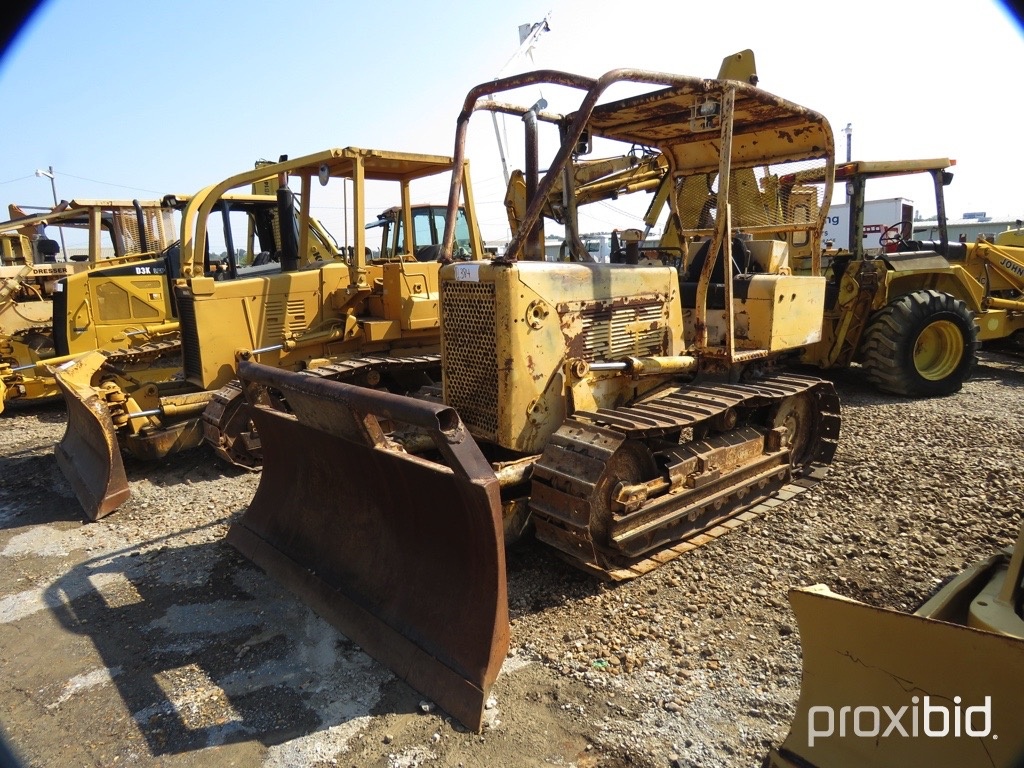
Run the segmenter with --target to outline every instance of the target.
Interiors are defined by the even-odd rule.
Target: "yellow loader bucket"
[[[250,402],[264,452],[263,471],[255,497],[246,512],[229,530],[227,540],[295,593],[370,654],[471,729],[481,728],[484,704],[509,646],[509,627],[499,485],[490,466],[453,408],[250,363],[240,364],[239,375]],[[430,435],[445,463],[436,463],[406,453],[386,437],[380,422],[414,425]],[[267,390],[286,401],[291,414],[267,406]]]
[[[772,768],[903,768],[917,766],[960,768],[1024,766],[1024,717],[1019,699],[1024,688],[1024,643],[1022,639],[868,605],[832,594],[826,586],[791,590],[790,600],[798,621],[803,652],[803,678],[797,712],[790,732],[781,748],[769,755]]]
[[[59,467],[70,483],[88,518],[95,521],[111,513],[128,498],[130,492],[113,423],[106,404],[91,385],[92,376],[102,366],[105,356],[97,351],[56,369],[56,381],[65,398],[68,416],[67,426],[63,439],[55,446],[55,454]]]

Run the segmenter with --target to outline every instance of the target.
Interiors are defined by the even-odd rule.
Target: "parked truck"
[[[907,240],[911,239],[912,232],[909,225],[914,217],[914,206],[912,201],[904,198],[889,198],[864,201],[863,210],[863,223],[861,229],[861,236],[865,250],[879,249],[878,237],[894,222],[905,222],[901,235]],[[850,251],[850,228],[851,203],[830,204],[826,217],[823,237],[826,249],[834,249],[838,251]]]

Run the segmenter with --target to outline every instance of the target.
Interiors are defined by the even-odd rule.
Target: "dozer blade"
[[[115,429],[105,402],[91,385],[92,376],[102,365],[106,358],[102,353],[94,352],[56,369],[56,379],[65,399],[68,415],[67,427],[63,439],[55,446],[55,454],[59,467],[70,483],[89,520],[97,520],[111,513],[130,496],[130,492],[119,448]]]
[[[509,627],[498,479],[456,413],[450,407],[244,362],[237,371],[251,403],[264,454],[264,467],[257,493],[245,514],[229,529],[228,542],[281,581],[371,655],[470,728],[480,730],[485,700],[508,649]],[[405,453],[385,436],[380,421],[412,425],[428,432],[447,464],[436,463]],[[286,414],[265,404],[268,386],[284,399],[293,413]]]
[[[914,766],[1024,766],[1024,737],[1019,696],[1024,687],[1024,640],[942,621],[871,606],[835,595],[820,586],[792,590],[789,597],[798,620],[803,654],[803,678],[796,716],[789,734],[781,748],[770,755],[769,764],[777,768],[880,768]]]

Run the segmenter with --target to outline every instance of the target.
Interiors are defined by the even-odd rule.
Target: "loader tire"
[[[977,359],[978,333],[973,314],[964,302],[951,295],[932,290],[921,290],[900,297],[875,314],[865,332],[861,356],[869,380],[881,390],[909,397],[928,397],[948,395],[959,391],[972,372]]]

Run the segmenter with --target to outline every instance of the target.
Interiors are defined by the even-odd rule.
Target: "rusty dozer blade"
[[[257,492],[245,514],[229,529],[227,540],[295,593],[370,654],[471,729],[480,730],[485,700],[507,652],[509,639],[505,565],[498,479],[456,413],[451,407],[244,362],[237,373],[253,406],[253,417],[264,450],[264,466]],[[436,463],[406,453],[384,435],[380,421],[412,425],[428,432],[447,464]],[[285,413],[267,405],[266,387],[283,396],[292,413]]]
[[[70,483],[88,518],[94,521],[111,513],[129,497],[130,492],[114,426],[105,402],[91,385],[92,378],[106,360],[106,356],[98,352],[93,352],[56,369],[56,381],[65,398],[68,415],[67,427],[63,438],[55,447],[55,457],[61,470]]]
[[[790,600],[798,621],[803,655],[803,677],[797,711],[790,732],[781,748],[770,754],[768,764],[774,768],[901,768],[905,766],[1001,766],[1024,766],[1024,730],[1021,726],[1020,693],[1024,688],[1024,640],[921,616],[871,606],[832,594],[825,586],[791,590]]]

